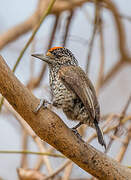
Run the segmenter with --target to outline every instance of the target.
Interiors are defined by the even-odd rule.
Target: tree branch
[[[21,82],[17,79],[4,61],[4,60],[0,55],[0,71],[1,69],[0,78],[0,92],[8,101],[13,107],[25,120],[31,127],[40,138],[57,149],[59,151],[74,162],[83,169],[94,176],[102,180],[107,180],[117,179],[121,180],[125,179],[130,180],[131,178],[131,170],[125,167],[118,163],[114,160],[108,157],[103,153],[100,152],[94,148],[90,145],[86,143],[71,131],[57,115],[53,112],[48,109],[41,109],[37,115],[33,112],[37,105],[38,105],[39,101]]]
[[[0,49],[4,48],[5,46],[18,38],[22,35],[30,31],[36,26],[39,21],[40,18],[47,7],[50,1],[51,0],[42,1],[44,0],[39,0],[39,2],[34,13],[28,18],[24,21],[17,25],[11,28],[2,34],[0,34]],[[62,12],[67,10],[71,10],[78,6],[80,6],[87,1],[85,0],[74,0],[70,2],[71,1],[65,1],[57,0],[51,12],[51,14],[60,14]]]

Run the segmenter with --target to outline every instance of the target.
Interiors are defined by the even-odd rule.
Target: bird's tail
[[[98,124],[97,120],[95,118],[94,122],[97,134],[98,138],[98,142],[103,146],[104,146],[105,150],[106,148],[106,144],[104,140],[103,133]]]

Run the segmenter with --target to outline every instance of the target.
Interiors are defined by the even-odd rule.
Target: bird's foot
[[[44,108],[48,108],[49,106],[49,109],[52,104],[46,100],[44,99],[40,99],[40,101],[39,105],[35,108],[34,113],[36,113],[43,107]]]
[[[82,137],[77,130],[77,128],[81,126],[83,123],[84,122],[79,122],[77,125],[70,129],[77,135],[78,138],[82,139]]]
[[[83,122],[79,122],[77,125],[72,128],[73,129],[75,130],[83,124]]]
[[[76,136],[80,139],[82,139],[82,137],[79,133],[75,127],[71,128],[71,129]]]

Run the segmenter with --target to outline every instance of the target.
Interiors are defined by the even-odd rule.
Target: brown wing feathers
[[[96,116],[96,111],[99,111],[95,109],[97,107],[98,109],[96,94],[94,89],[90,81],[87,77],[83,70],[80,67],[76,66],[69,66],[71,67],[64,66],[66,67],[62,67],[59,71],[59,76],[62,80],[66,87],[70,89],[71,90],[76,93],[83,103],[87,110],[90,116],[94,119]],[[96,118],[96,120],[97,120],[99,121],[100,120]]]

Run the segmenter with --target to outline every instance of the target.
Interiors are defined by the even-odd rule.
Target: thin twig
[[[96,0],[95,3],[95,16],[93,30],[91,38],[89,45],[88,52],[87,60],[86,69],[86,73],[88,73],[90,64],[90,61],[92,53],[93,45],[96,33],[98,24],[99,22],[99,8],[98,1]]]
[[[47,151],[42,142],[35,134],[34,132],[27,124],[20,116],[17,112],[16,114],[16,110],[15,112],[14,109],[8,104],[6,103],[4,104],[8,109],[16,118],[19,122],[20,124],[24,129],[33,139],[36,143],[38,147],[41,152],[45,152]],[[48,157],[44,156],[43,155],[43,160],[47,167],[47,170],[50,172],[48,173],[52,173],[52,168],[49,160]]]
[[[25,151],[27,150],[28,138],[27,132],[22,128],[22,150]],[[21,166],[19,167],[24,168],[28,168],[28,162],[26,154],[23,153],[21,157]]]
[[[54,172],[50,175],[43,179],[43,180],[47,180],[54,177],[55,176],[59,173],[71,163],[71,162],[72,161],[68,160],[63,164]]]
[[[37,160],[33,168],[34,169],[38,171],[40,171],[43,165],[43,159],[40,155],[37,159]]]
[[[66,25],[65,29],[62,43],[62,47],[65,47],[67,42],[68,36],[69,30],[70,32],[70,27],[72,22],[72,18],[74,13],[73,11],[70,11],[70,15],[67,17],[66,21]]]
[[[29,81],[27,85],[28,88],[33,89],[39,86],[40,83],[46,71],[47,64],[45,63],[44,63],[42,68],[37,78],[34,78]],[[47,49],[50,49],[53,43],[54,38],[55,36],[57,25],[59,20],[59,16],[55,16],[55,20],[53,26],[49,42]]]
[[[104,74],[104,61],[105,59],[104,46],[103,31],[103,21],[101,15],[100,17],[99,28],[100,42],[100,48],[101,58],[99,71],[96,85],[96,90],[97,96],[98,96],[101,85],[103,80]]]
[[[26,44],[22,50],[14,66],[12,71],[15,72],[16,69],[19,63],[25,52],[34,38],[36,34],[43,22],[46,17],[50,12],[56,0],[51,0],[47,8],[44,12],[40,19],[39,23],[38,23],[33,32],[31,36]]]
[[[70,178],[73,167],[73,163],[71,162],[65,169],[62,180],[69,180]]]
[[[121,147],[119,152],[115,159],[119,162],[121,162],[124,157],[126,151],[128,147],[131,137],[131,124],[128,128],[128,132],[126,138],[125,136],[124,142]]]
[[[16,69],[20,62],[20,61],[24,54],[26,50],[27,49],[34,38],[41,25],[46,17],[50,12],[56,0],[51,0],[47,8],[44,12],[41,18],[40,19],[39,23],[37,25],[28,41],[20,53],[19,57],[18,57],[16,62],[12,70],[14,73]],[[2,97],[0,104],[0,110],[2,108],[2,104],[4,100]]]
[[[102,83],[102,86],[106,84],[108,80],[109,80],[122,68],[126,61],[127,62],[131,62],[131,59],[128,54],[126,48],[126,38],[124,28],[124,26],[120,17],[120,14],[113,1],[104,0],[103,3],[104,1],[104,7],[105,7],[110,10],[110,11],[112,14],[113,15],[116,26],[116,29],[118,33],[118,44],[120,55],[120,59],[118,61],[109,72],[104,79]]]
[[[44,152],[40,152],[26,151],[28,150],[24,151],[20,151],[14,150],[15,151],[10,150],[12,151],[6,150],[0,150],[0,154],[24,154],[37,155],[49,156],[59,158],[57,157],[61,158],[65,158],[65,156],[59,154]]]
[[[131,102],[131,95],[130,95],[127,101],[127,102],[124,107],[122,111],[121,115],[119,119],[119,124],[117,128],[115,130],[113,134],[113,136],[117,136],[119,129],[121,125],[121,123],[124,117],[129,106]],[[111,138],[105,151],[106,154],[109,150],[112,144],[114,139],[112,138]]]
[[[130,23],[131,21],[131,17],[123,14],[119,14],[119,17],[123,19],[128,20]]]

